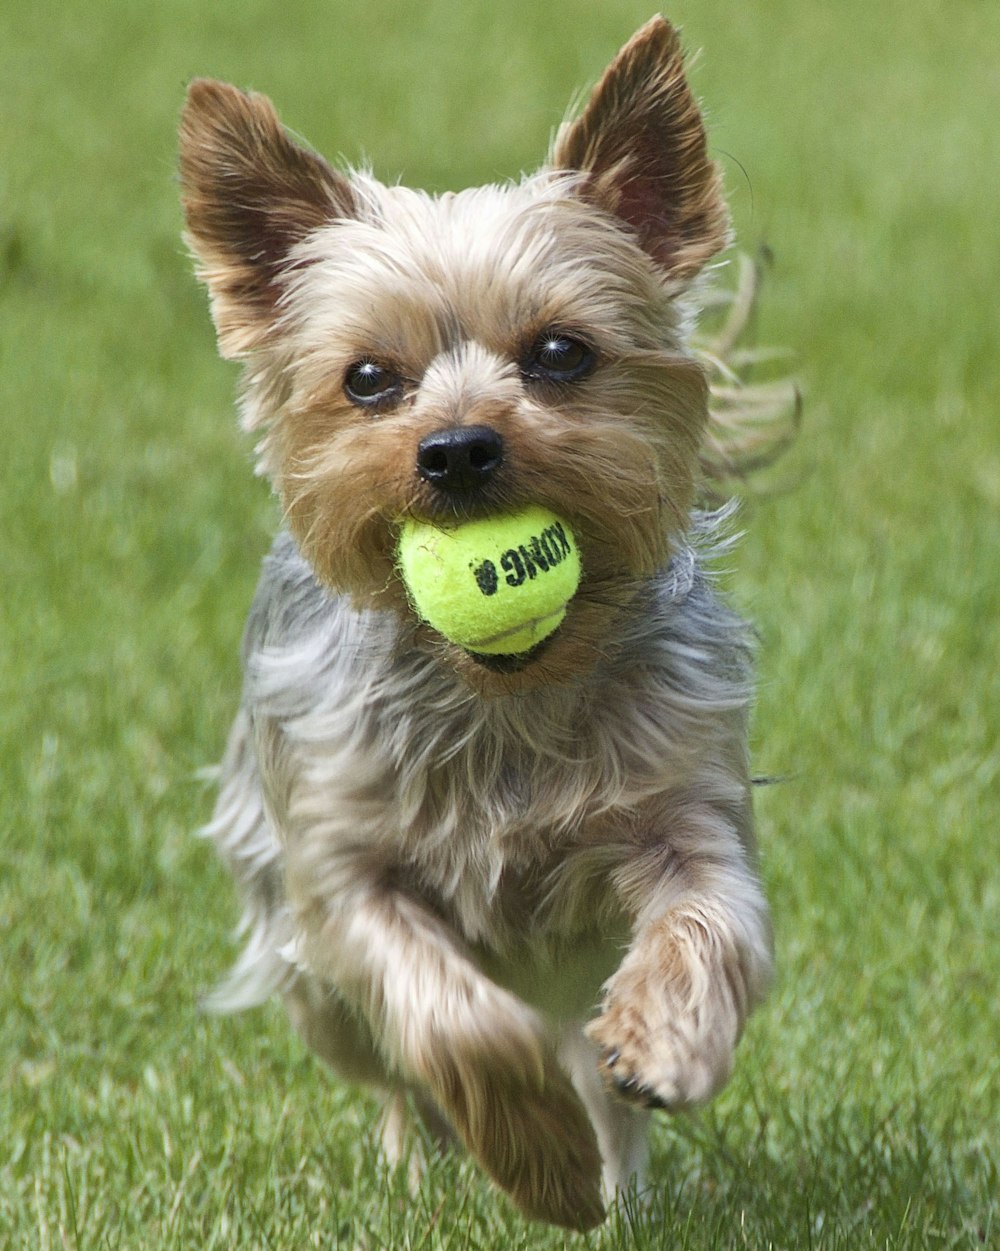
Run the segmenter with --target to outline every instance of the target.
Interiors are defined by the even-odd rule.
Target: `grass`
[[[32,1248],[615,1248],[973,1248],[1000,1244],[1000,1084],[996,1008],[1000,939],[1000,755],[1000,445],[996,433],[999,239],[995,224],[998,9],[970,4],[787,0],[752,6],[679,0],[670,11],[705,54],[696,70],[746,245],[767,241],[779,256],[761,314],[761,337],[796,348],[808,394],[806,431],[782,469],[782,490],[749,506],[731,589],[760,625],[762,686],[756,725],[757,768],[790,779],[760,794],[763,858],[776,918],[780,974],[772,1000],[751,1024],[731,1087],[699,1118],[663,1123],[655,1139],[656,1205],[577,1241],[524,1223],[459,1159],[437,1162],[415,1202],[378,1168],[372,1144],[373,1104],[330,1081],[291,1035],[277,1007],[227,1021],[200,1016],[196,996],[228,962],[235,900],[208,847],[191,836],[211,806],[196,771],[218,756],[236,697],[238,632],[275,516],[230,418],[233,372],[215,360],[206,311],[178,242],[173,129],[185,80],[207,72],[270,92],[290,124],[330,154],[369,155],[380,173],[437,188],[506,175],[533,164],[572,91],[593,77],[649,8],[629,0],[551,0],[548,6],[298,0],[61,6],[4,2],[0,76],[0,375],[3,392],[0,821],[0,1246]]]

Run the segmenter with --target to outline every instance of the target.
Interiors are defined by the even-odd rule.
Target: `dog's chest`
[[[395,795],[395,817],[386,833],[408,886],[431,901],[469,942],[500,952],[565,948],[605,930],[608,912],[607,851],[616,838],[623,802],[620,777],[607,777],[601,754],[590,750],[560,758],[540,750],[530,741],[512,741],[500,752],[496,742],[471,741],[451,759],[408,774],[409,784]]]
[[[429,902],[468,943],[481,967],[491,978],[556,1019],[576,1019],[589,1014],[597,1000],[601,984],[619,964],[627,941],[629,925],[618,907],[607,875],[607,821],[584,821],[579,828],[556,828],[539,818],[545,808],[533,806],[525,794],[525,807],[507,824],[478,820],[467,810],[468,821],[449,826],[448,837],[422,839],[405,869],[409,885]]]

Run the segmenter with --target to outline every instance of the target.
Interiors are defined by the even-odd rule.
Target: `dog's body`
[[[190,239],[203,267],[224,354],[247,359],[246,424],[266,429],[260,457],[284,501],[288,524],[268,559],[244,640],[244,701],[230,740],[212,832],[246,893],[249,943],[219,1002],[244,1007],[280,990],[305,1041],[344,1076],[388,1091],[385,1145],[398,1158],[408,1107],[440,1138],[453,1131],[529,1215],[584,1229],[601,1219],[600,1174],[607,1194],[641,1175],[648,1107],[684,1108],[707,1098],[725,1081],[745,1018],[763,992],[770,972],[769,922],[755,866],[745,733],[749,686],[747,628],[722,606],[704,576],[690,514],[707,407],[704,372],[685,350],[685,288],[727,237],[726,215],[672,30],[655,19],[620,53],[581,118],[560,132],[549,168],[520,185],[436,198],[340,174],[286,139],[266,102],[211,82],[194,85],[182,133],[182,170]],[[584,578],[563,627],[536,651],[500,663],[461,651],[414,617],[394,563],[400,518],[413,515],[445,525],[539,501],[568,519],[580,541]],[[443,430],[456,462],[432,479],[417,452]],[[470,482],[483,429],[503,455]]]

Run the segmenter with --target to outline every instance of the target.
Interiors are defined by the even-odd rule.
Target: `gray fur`
[[[342,843],[356,844],[444,914],[463,939],[481,950],[482,963],[507,983],[526,981],[502,966],[522,964],[524,940],[532,943],[532,963],[557,958],[553,951],[593,927],[594,877],[611,876],[624,851],[580,836],[590,825],[613,830],[651,794],[697,790],[734,813],[732,857],[737,871],[751,872],[752,846],[743,742],[749,696],[750,631],[715,595],[694,547],[682,548],[662,577],[645,588],[615,647],[598,669],[571,686],[481,701],[434,653],[415,646],[412,629],[391,612],[360,611],[319,587],[290,537],[282,533],[267,558],[244,638],[245,689],[223,768],[219,801],[209,831],[244,888],[247,949],[213,1003],[232,1010],[256,1004],[294,980],[299,937],[284,890],[284,858],[300,849],[307,825],[317,872]],[[513,867],[527,878],[542,870],[528,914],[503,900],[499,879]],[[605,959],[574,1009],[589,1015],[609,966]],[[623,937],[609,890],[597,890],[616,941]],[[700,545],[710,542],[718,524],[710,517],[700,522]]]

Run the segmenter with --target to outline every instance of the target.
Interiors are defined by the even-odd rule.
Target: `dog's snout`
[[[470,492],[482,486],[499,470],[503,460],[503,442],[500,435],[490,427],[482,425],[446,428],[436,431],[425,437],[419,444],[416,459],[418,473],[422,479],[439,490],[452,493]]]

